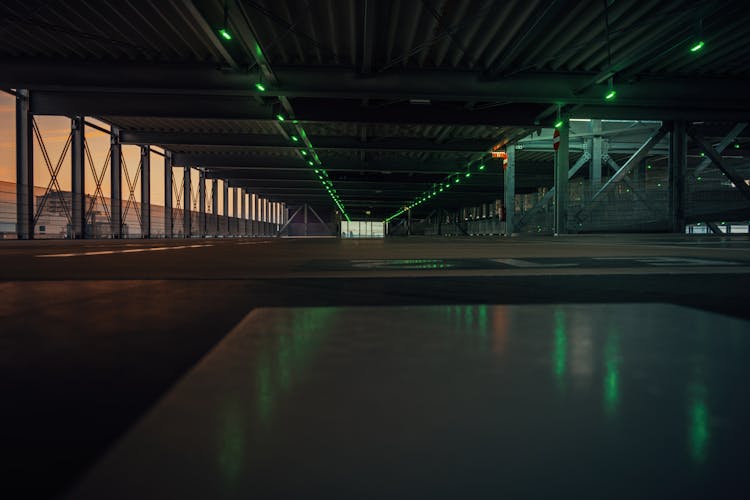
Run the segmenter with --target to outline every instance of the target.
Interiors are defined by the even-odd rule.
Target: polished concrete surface
[[[520,238],[402,238],[377,241],[278,239],[173,240],[0,242],[0,385],[5,401],[0,417],[0,439],[7,455],[14,458],[3,472],[5,489],[23,491],[25,496],[53,496],[67,490],[135,422],[250,311],[260,307],[515,304],[670,303],[750,320],[745,293],[750,287],[750,239],[741,238],[630,235]],[[42,469],[47,480],[37,480]]]
[[[742,382],[750,379],[750,322],[663,304],[604,305],[464,306],[259,309],[252,312],[164,397],[95,467],[70,495],[70,499],[255,498],[736,498],[748,491],[746,451],[750,443],[750,394]]]

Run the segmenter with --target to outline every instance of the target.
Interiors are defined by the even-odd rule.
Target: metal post
[[[557,159],[554,173],[555,193],[554,197],[555,209],[555,235],[567,234],[568,189],[569,153],[569,120],[566,118],[559,129],[560,135],[559,147],[556,155]]]
[[[227,236],[229,233],[229,186],[227,180],[223,180],[223,216],[226,222]]]
[[[191,169],[188,165],[184,167],[183,184],[184,189],[183,194],[183,222],[183,233],[185,238],[190,238],[192,229],[191,218]]]
[[[592,193],[599,189],[601,184],[602,168],[602,157],[603,153],[602,144],[602,121],[599,119],[593,119],[591,122],[591,128],[593,135],[591,145],[591,159],[589,175],[590,179],[590,185],[592,189]]]
[[[239,190],[240,200],[240,214],[238,220],[238,232],[240,235],[244,235],[246,231],[246,194],[244,188],[236,188]]]
[[[686,222],[685,218],[686,198],[687,141],[686,128],[686,122],[681,120],[673,122],[669,145],[669,162],[668,166],[669,172],[669,213],[670,231],[676,233],[684,233]]]
[[[201,238],[205,238],[207,229],[206,226],[206,185],[205,170],[200,168],[199,173],[199,235]]]
[[[34,211],[35,207],[33,179],[33,116],[30,110],[28,90],[18,90],[16,97],[16,201],[17,221],[16,230],[18,239],[34,239]]]
[[[141,226],[143,238],[150,238],[151,234],[151,221],[150,176],[150,147],[147,145],[141,147]]]
[[[218,179],[214,178],[212,181],[211,190],[212,188],[212,215],[216,223],[214,236],[218,236],[219,232],[219,227],[218,204]]]
[[[238,188],[231,188],[232,192],[233,216],[237,224],[236,229],[236,233],[239,233],[239,220],[240,220],[238,212]]]
[[[407,223],[406,232],[407,236],[411,236],[412,217],[411,215],[412,211],[410,208],[407,212]]]
[[[306,202],[304,205],[304,235],[308,237],[308,205]]]
[[[121,145],[119,139],[119,131],[113,127],[111,131],[111,149],[110,153],[111,175],[110,207],[113,238],[121,238],[123,235],[122,212],[122,156]],[[171,185],[166,189],[171,189]]]
[[[85,154],[84,150],[85,146],[85,129],[84,118],[81,116],[74,116],[71,121],[72,134],[71,153],[71,226],[71,238],[76,239],[85,238],[86,219],[84,184],[85,170]]]
[[[171,238],[173,235],[172,218],[172,160],[171,152],[165,150],[164,161],[164,230],[166,238]]]
[[[505,225],[505,234],[510,237],[514,231],[515,199],[515,175],[516,153],[514,144],[506,146],[507,160],[507,164],[504,169],[504,195]]]

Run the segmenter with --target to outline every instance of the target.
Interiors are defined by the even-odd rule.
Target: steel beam
[[[602,129],[602,121],[599,119],[593,119],[591,122],[591,129],[592,133],[590,154],[591,152],[591,160],[589,172],[589,177],[590,185],[593,190],[598,190],[601,185],[602,169],[602,142],[603,140],[601,135]]]
[[[33,164],[34,151],[33,134],[33,116],[30,110],[29,101],[29,90],[19,89],[16,93],[16,112],[15,116],[16,136],[16,232],[18,239],[34,239],[34,220],[35,212]]]
[[[191,205],[191,167],[185,165],[183,176],[183,189],[184,187],[183,196],[183,234],[185,238],[190,238],[192,230]]]
[[[85,119],[81,116],[76,116],[71,119],[72,138],[71,147],[71,224],[70,237],[74,239],[82,239],[86,237],[86,218],[85,195]]]
[[[737,123],[732,129],[714,148],[720,155],[731,143],[733,143],[736,139],[748,125],[747,123]],[[712,161],[710,157],[701,161],[694,171],[693,175],[697,177],[699,175],[707,168],[711,165]]]
[[[173,165],[172,158],[172,153],[169,151],[165,151],[164,160],[164,230],[166,238],[171,238],[173,235],[173,223],[172,219],[173,207],[172,201],[173,183],[173,174],[172,169]]]
[[[206,225],[206,183],[205,170],[201,169],[199,172],[199,236],[205,239],[207,230]]]
[[[587,205],[581,208],[576,214],[576,217],[581,223],[586,212],[590,211],[592,207],[602,199],[603,195],[626,176],[634,166],[647,157],[652,148],[661,141],[668,131],[668,127],[662,126],[659,130],[646,141],[594,195]]]
[[[559,145],[556,156],[556,160],[554,174],[554,185],[555,189],[554,198],[554,231],[556,235],[567,234],[568,204],[568,186],[569,164],[569,133],[570,123],[567,117],[559,128]]]
[[[686,123],[682,121],[674,121],[670,135],[668,167],[669,175],[668,187],[669,191],[669,226],[671,232],[682,234],[685,232],[686,218],[687,188],[686,176],[687,172],[687,140]]]
[[[111,204],[110,208],[111,214],[112,234],[113,238],[123,238],[122,205],[122,154],[121,145],[118,138],[118,130],[113,127],[111,131],[110,138],[111,145],[110,148],[110,163],[111,167],[110,174],[110,196]],[[171,183],[166,189],[171,190]]]
[[[750,186],[745,182],[745,178],[735,170],[724,162],[720,154],[709,144],[705,140],[700,132],[692,128],[689,132],[691,137],[700,148],[704,151],[706,155],[717,168],[723,172],[725,176],[729,179],[734,186],[746,199],[750,200]]]
[[[151,238],[151,211],[150,182],[151,178],[150,161],[150,148],[147,144],[140,148],[141,158],[141,222],[142,238]]]
[[[506,146],[507,160],[507,164],[504,169],[504,181],[503,186],[504,190],[504,194],[505,224],[505,233],[508,237],[514,232],[515,198],[516,152],[514,144]]]
[[[246,231],[246,223],[247,219],[246,214],[246,191],[242,188],[238,188],[240,195],[240,214],[239,218],[241,227],[240,233],[244,235]]]

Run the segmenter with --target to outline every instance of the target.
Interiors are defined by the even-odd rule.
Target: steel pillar
[[[238,231],[239,234],[244,235],[246,232],[246,198],[247,194],[243,188],[236,188],[239,190],[240,198],[240,211]]]
[[[224,198],[222,201],[222,205],[224,209],[224,219],[227,224],[227,235],[229,235],[229,182],[225,179],[223,183],[223,187],[222,191],[224,192]]]
[[[173,211],[172,200],[173,185],[172,172],[172,157],[171,152],[165,150],[164,163],[164,230],[166,238],[171,238],[173,235],[173,230],[172,215]]]
[[[142,238],[151,238],[151,216],[150,179],[150,145],[141,146],[141,220]]]
[[[111,179],[110,204],[112,231],[113,238],[122,238],[123,234],[122,211],[122,153],[118,130],[113,127],[111,131],[111,137],[110,162],[111,168],[110,175]],[[171,185],[166,189],[171,189]]]
[[[30,110],[28,90],[18,90],[16,96],[16,211],[17,215],[16,224],[16,231],[18,239],[34,239],[34,225],[35,207],[33,177],[33,116]]]
[[[670,231],[676,233],[684,233],[686,222],[685,212],[686,208],[686,200],[687,144],[686,121],[676,121],[672,123],[672,129],[670,134],[668,172],[669,170],[669,223]]]
[[[71,147],[71,223],[70,237],[74,239],[80,239],[85,238],[86,228],[85,185],[85,122],[83,116],[76,116],[71,119],[72,138]]]
[[[200,168],[199,173],[199,236],[205,239],[207,230],[206,223],[206,187],[205,170]]]
[[[234,219],[237,220],[237,231],[239,234],[239,227],[238,204],[238,188],[231,188],[232,194],[232,211]]]
[[[510,236],[514,231],[515,199],[515,173],[516,153],[514,144],[506,146],[507,160],[507,164],[504,169],[504,192],[505,226],[505,235]]]
[[[555,235],[567,234],[568,191],[569,153],[569,120],[566,118],[559,129],[560,137],[559,145],[556,156],[556,161],[554,175],[554,185],[555,189],[554,200],[554,207]]]
[[[191,208],[191,168],[187,166],[184,167],[183,184],[184,189],[183,194],[183,234],[185,238],[190,238],[192,229]]]
[[[304,235],[308,237],[308,205],[306,202],[304,205]]]
[[[602,170],[602,158],[603,154],[602,143],[602,121],[599,119],[591,119],[591,130],[593,135],[591,141],[591,160],[589,174],[590,184],[593,193],[598,190],[601,184]]]

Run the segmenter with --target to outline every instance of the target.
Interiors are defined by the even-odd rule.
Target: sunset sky
[[[15,182],[15,98],[8,94],[0,93],[0,181]],[[70,132],[70,119],[66,117],[52,116],[37,116],[36,120],[42,134],[44,142],[54,167],[58,160]],[[85,133],[87,142],[96,170],[99,175],[108,155],[110,140],[108,135],[87,126]],[[164,205],[164,157],[151,152],[151,204]],[[45,164],[41,149],[35,139],[34,164],[34,184],[43,188],[50,182],[50,174]],[[140,147],[126,144],[122,148],[124,159],[124,165],[127,169],[132,183],[140,160]],[[58,175],[58,180],[63,190],[70,190],[71,166],[70,151],[67,152]],[[94,195],[96,186],[91,168],[87,161],[85,175],[85,189],[87,194]],[[110,197],[110,172],[108,168],[102,183],[102,190],[105,197]],[[182,169],[174,168],[173,173],[175,184],[180,187],[182,181]],[[123,200],[129,196],[125,174],[123,171]],[[198,181],[198,172],[193,169],[191,177],[195,192]],[[222,213],[223,198],[220,180],[219,199],[219,213]],[[135,187],[135,200],[140,202],[140,180]],[[207,210],[210,211],[210,202],[207,202]],[[86,118],[95,123],[95,119]],[[232,210],[230,197],[230,214]],[[177,200],[174,193],[173,200]],[[105,124],[97,122],[100,126]]]

